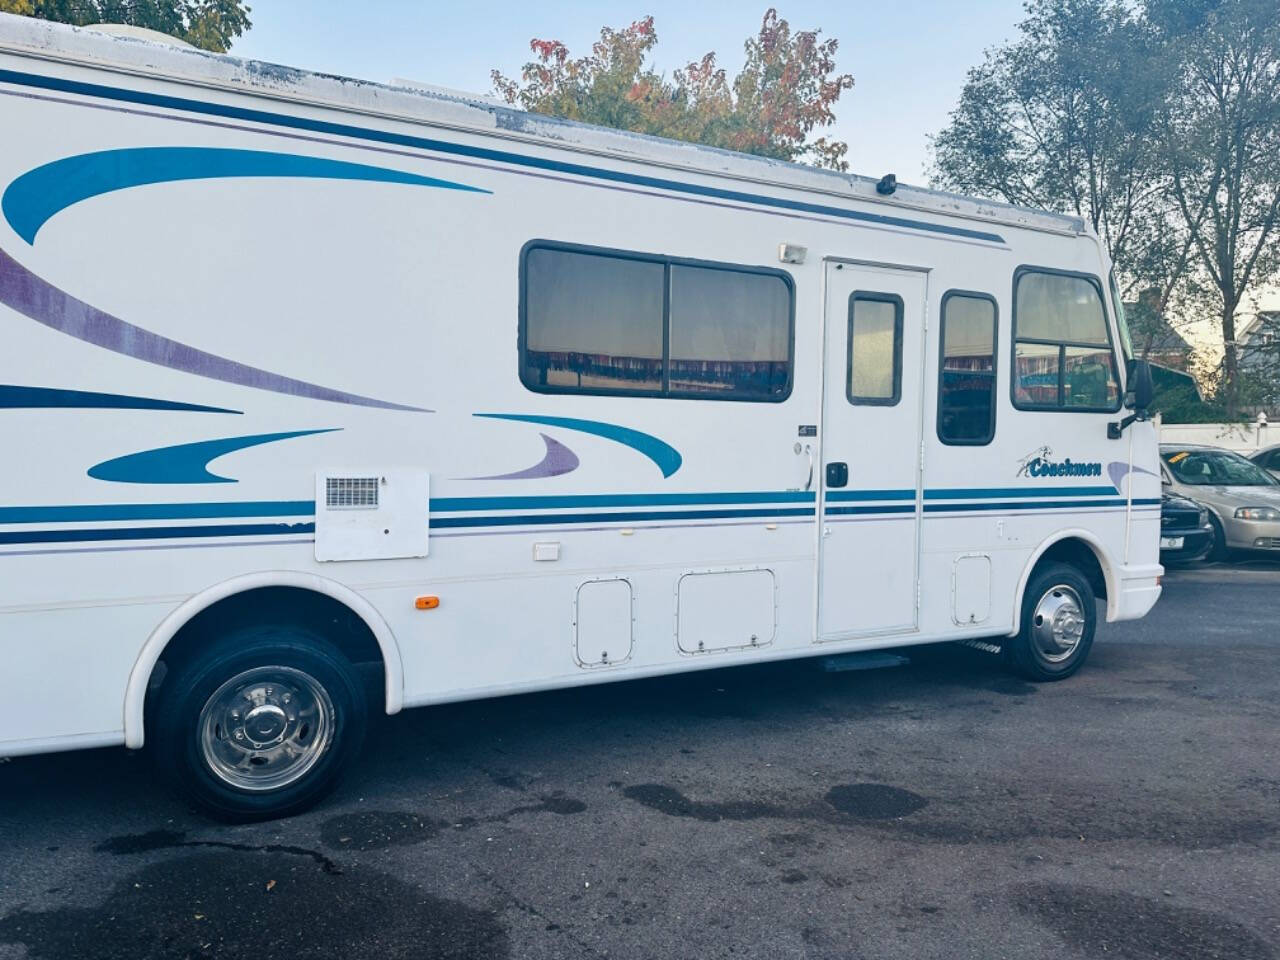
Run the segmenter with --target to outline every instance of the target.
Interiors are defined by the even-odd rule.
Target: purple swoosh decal
[[[0,249],[0,302],[45,326],[99,347],[149,363],[215,380],[287,395],[359,406],[417,412],[433,412],[422,408],[393,403],[329,388],[257,368],[201,350],[133,325],[75,298],[32,273]]]
[[[579,466],[580,462],[577,456],[571,449],[545,434],[540,434],[546,449],[545,457],[538,463],[521,471],[501,475],[467,478],[477,480],[506,480],[554,477],[571,472]]]
[[[1140,467],[1131,468],[1127,462],[1111,461],[1107,466],[1107,471],[1109,478],[1118,491],[1123,494],[1121,481],[1131,473],[1143,474],[1157,476],[1157,474]]]

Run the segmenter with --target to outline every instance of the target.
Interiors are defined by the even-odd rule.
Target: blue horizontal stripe
[[[134,528],[111,528],[84,530],[59,530],[0,532],[0,545],[42,543],[98,542],[104,541],[170,539],[303,534],[314,534],[315,523],[285,524],[271,524],[201,525],[187,526],[165,526]]]
[[[316,504],[311,500],[73,505],[0,507],[0,524],[53,523],[111,521],[294,516],[314,516]],[[813,503],[814,493],[802,491],[778,491],[774,492],[629,494],[435,498],[430,501],[431,514],[470,511],[619,507],[727,505]],[[1065,500],[1009,503],[927,504],[928,511],[1018,509],[1082,506],[1096,501]],[[872,502],[913,499],[915,494],[910,490],[830,491],[827,500]],[[827,513],[882,512],[902,512],[914,509],[914,504],[896,504],[887,506],[827,507]],[[1134,499],[1134,505],[1160,504],[1159,499]],[[944,491],[926,491],[926,499],[936,499],[930,496]],[[1123,499],[1110,498],[1108,504],[1125,503]],[[447,525],[447,518],[438,518],[435,525]],[[583,514],[596,519],[605,514]],[[671,513],[675,516],[687,516],[688,512]],[[946,491],[949,499],[956,491]]]
[[[316,503],[311,500],[209,503],[129,504],[0,507],[0,524],[35,523],[284,516],[314,516]],[[634,494],[559,496],[432,498],[429,508],[432,513],[467,511],[556,509],[569,507],[654,506],[733,504],[812,503],[815,494],[801,491],[778,492]]]
[[[813,502],[813,492],[795,491],[743,492],[579,495],[434,498],[430,501],[431,512],[443,512],[524,509],[548,509],[570,507],[639,506],[730,504],[749,504],[787,502]]]
[[[793,516],[812,517],[815,511],[811,508],[777,508],[709,511],[669,511],[512,515],[469,517],[449,517],[431,520],[431,528],[457,528],[498,526],[644,522],[660,520],[763,518]]]
[[[814,516],[812,507],[780,507],[752,509],[643,511],[439,517],[430,522],[436,529],[644,522],[666,520],[737,519]],[[0,545],[283,535],[315,534],[314,522],[204,525],[24,531],[0,531]],[[130,505],[47,508],[3,508],[0,519],[12,523],[32,522],[25,510],[42,510],[50,522],[97,519],[166,519],[190,516],[310,514],[313,506],[310,500],[229,504]],[[1125,499],[1039,502],[944,504],[929,504],[924,508],[930,512],[1016,511],[1021,510],[1125,506]],[[828,515],[904,514],[915,511],[915,504],[887,504],[827,508]],[[1135,506],[1154,506],[1162,502],[1157,499],[1134,499]],[[246,511],[231,515],[233,509]]]
[[[925,500],[959,499],[963,500],[1017,498],[1025,497],[1102,496],[1117,496],[1117,489],[1112,486],[1088,486],[1074,487],[1065,486],[1036,488],[1027,487],[1005,488],[980,488],[934,489],[926,490],[924,496]]]
[[[911,489],[903,490],[827,490],[825,497],[827,501],[875,501],[916,499],[916,491]]]
[[[1055,509],[1076,509],[1094,507],[1110,507],[1125,506],[1127,502],[1124,498],[1054,501],[1037,501],[982,503],[926,504],[925,512],[1017,511],[1022,510]]]
[[[834,217],[881,226],[902,227],[937,234],[1003,244],[1001,235],[979,230],[843,208],[635,174],[489,148],[264,111],[7,70],[0,70],[0,82],[156,107],[179,110],[420,149],[611,182],[616,182],[692,195]]]
[[[315,512],[314,500],[298,501],[265,501],[218,503],[129,504],[51,506],[46,507],[24,506],[0,507],[0,524],[149,520],[246,517],[313,516]]]
[[[880,514],[893,514],[914,513],[916,504],[903,504],[901,505],[842,507],[830,507],[825,510],[826,515]]]

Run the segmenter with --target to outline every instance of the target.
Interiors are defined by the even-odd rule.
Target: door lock
[[[846,462],[837,462],[828,463],[826,466],[826,484],[828,488],[841,488],[846,486],[848,482],[848,466]]]

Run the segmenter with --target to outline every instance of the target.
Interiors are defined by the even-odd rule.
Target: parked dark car
[[[1200,560],[1208,554],[1214,543],[1214,529],[1206,508],[1187,498],[1165,493],[1162,499],[1160,540],[1160,558],[1162,563],[1187,563]]]
[[[1250,460],[1267,470],[1280,481],[1280,444],[1276,444],[1260,450],[1249,456]]]

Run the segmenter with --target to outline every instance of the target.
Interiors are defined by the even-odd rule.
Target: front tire
[[[1210,562],[1217,563],[1225,563],[1231,559],[1231,552],[1227,544],[1224,528],[1218,518],[1211,514],[1210,519],[1213,530],[1212,545],[1205,558]]]
[[[1028,679],[1039,682],[1065,679],[1079,670],[1088,656],[1095,635],[1097,615],[1095,595],[1089,581],[1074,567],[1064,564],[1051,564],[1033,575],[1024,594],[1020,630],[1016,637],[1006,640],[1004,647],[1006,660],[1015,671]]]
[[[330,792],[359,752],[365,734],[368,708],[363,686],[347,658],[323,637],[295,626],[259,626],[235,630],[172,669],[161,687],[149,737],[158,766],[181,794],[209,816],[234,823],[293,815],[313,805]]]

